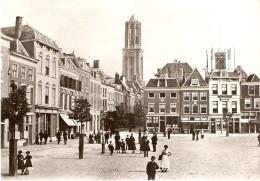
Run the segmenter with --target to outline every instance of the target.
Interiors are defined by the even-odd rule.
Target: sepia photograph
[[[260,180],[260,0],[89,0],[0,0],[1,52],[0,62],[1,78],[1,180],[193,180]]]

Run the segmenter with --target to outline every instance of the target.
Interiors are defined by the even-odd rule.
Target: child
[[[156,169],[160,168],[159,167],[157,163],[155,161],[154,163],[155,157],[153,156],[152,155],[151,159],[150,163],[149,161],[146,168],[146,172],[148,176],[148,180],[155,180]]]
[[[110,141],[110,145],[109,143],[108,147],[110,151],[110,155],[113,156],[114,147],[112,143],[112,141]]]
[[[22,176],[24,173],[24,156],[22,155],[22,151],[20,150],[19,149],[17,157],[18,163],[18,170],[21,169],[22,171]]]
[[[120,153],[121,141],[119,139],[118,142],[116,144],[116,149],[117,153]]]
[[[125,153],[126,153],[126,145],[123,139],[121,139],[121,144],[122,154]]]
[[[30,155],[30,151],[28,151],[26,152],[27,156],[23,159],[26,160],[25,165],[25,175],[29,175],[29,167],[32,167],[32,161],[31,163],[32,156]]]

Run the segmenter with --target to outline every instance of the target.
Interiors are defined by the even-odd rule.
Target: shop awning
[[[73,119],[69,119],[69,116],[65,114],[60,114],[61,117],[68,126],[77,126],[77,125]]]
[[[181,122],[182,122],[186,123],[185,122],[189,123],[193,123],[206,122],[212,122],[209,120],[181,120]]]

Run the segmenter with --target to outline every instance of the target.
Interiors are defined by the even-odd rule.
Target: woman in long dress
[[[160,168],[162,171],[163,172],[168,172],[166,171],[170,169],[169,159],[169,155],[170,157],[172,153],[168,150],[168,146],[166,145],[163,147],[165,148],[162,152],[162,158],[160,164]]]

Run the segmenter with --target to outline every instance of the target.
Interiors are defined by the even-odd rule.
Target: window
[[[213,84],[212,87],[212,89],[213,93],[212,91],[213,95],[217,95],[218,93],[218,85],[217,84]]]
[[[170,104],[170,112],[173,113],[177,113],[177,104]]]
[[[31,69],[28,70],[28,75],[29,81],[33,81],[33,70]]]
[[[227,95],[227,84],[222,84],[222,95]]]
[[[213,106],[212,104],[213,109],[213,113],[218,113],[218,102],[217,101],[213,101]]]
[[[154,98],[155,97],[154,93],[148,93],[148,98]]]
[[[148,104],[148,112],[150,113],[154,113],[154,104]]]
[[[177,93],[175,92],[171,93],[170,94],[170,98],[177,98]]]
[[[38,85],[38,104],[42,104],[42,85]]]
[[[165,104],[159,104],[159,112],[161,113],[165,113]]]
[[[25,79],[26,77],[26,68],[25,67],[21,67],[21,79]]]
[[[52,88],[52,105],[55,106],[56,98],[56,88]]]
[[[67,99],[68,95],[66,94],[65,93],[64,104],[64,108],[66,111],[67,107]]]
[[[45,74],[48,75],[49,75],[49,66],[50,62],[48,58],[46,60],[45,70]]]
[[[207,112],[207,105],[203,104],[200,105],[200,110],[201,114],[206,114]]]
[[[190,105],[184,105],[184,114],[189,114],[190,112]]]
[[[192,113],[194,114],[198,114],[199,113],[198,106],[199,105],[196,104],[192,105]]]
[[[200,100],[202,101],[206,101],[207,100],[207,96],[206,92],[201,92],[200,95]]]
[[[254,106],[255,110],[256,108],[260,108],[260,98],[254,98]]]
[[[129,57],[129,61],[130,73],[130,77],[133,77],[134,75],[134,57]]]
[[[222,113],[227,113],[228,112],[227,109],[227,101],[223,101],[222,104]]]
[[[254,95],[255,93],[255,87],[253,86],[248,86],[248,94],[250,95]]]
[[[232,95],[237,95],[237,85],[236,84],[232,84],[231,87]]]
[[[183,94],[184,100],[190,100],[190,97],[189,92],[184,92],[184,96]]]
[[[198,92],[194,92],[193,91],[192,96],[193,101],[197,101],[198,99]]]
[[[251,108],[251,100],[252,99],[248,98],[246,99],[245,100],[245,107],[246,109]]]
[[[17,71],[17,67],[19,67],[15,64],[13,64],[12,67],[12,76],[14,77],[18,77]]]
[[[165,98],[165,93],[160,93],[160,98]]]
[[[52,68],[53,77],[56,77],[56,61],[53,61],[52,65],[53,63]]]
[[[43,67],[43,57],[41,52],[39,56],[40,64],[40,73],[43,73],[43,69],[42,71]]]
[[[232,101],[232,113],[237,113],[237,102],[236,101]]]
[[[45,87],[45,104],[49,104],[49,87]]]
[[[26,96],[28,103],[28,104],[32,105],[33,103],[33,88],[31,87],[27,87],[26,91],[27,90]]]
[[[199,80],[197,79],[191,79],[191,86],[199,86]]]
[[[59,106],[60,106],[62,110],[63,108],[63,95],[64,94],[60,93],[60,102]]]
[[[249,113],[241,113],[241,119],[249,119]]]

